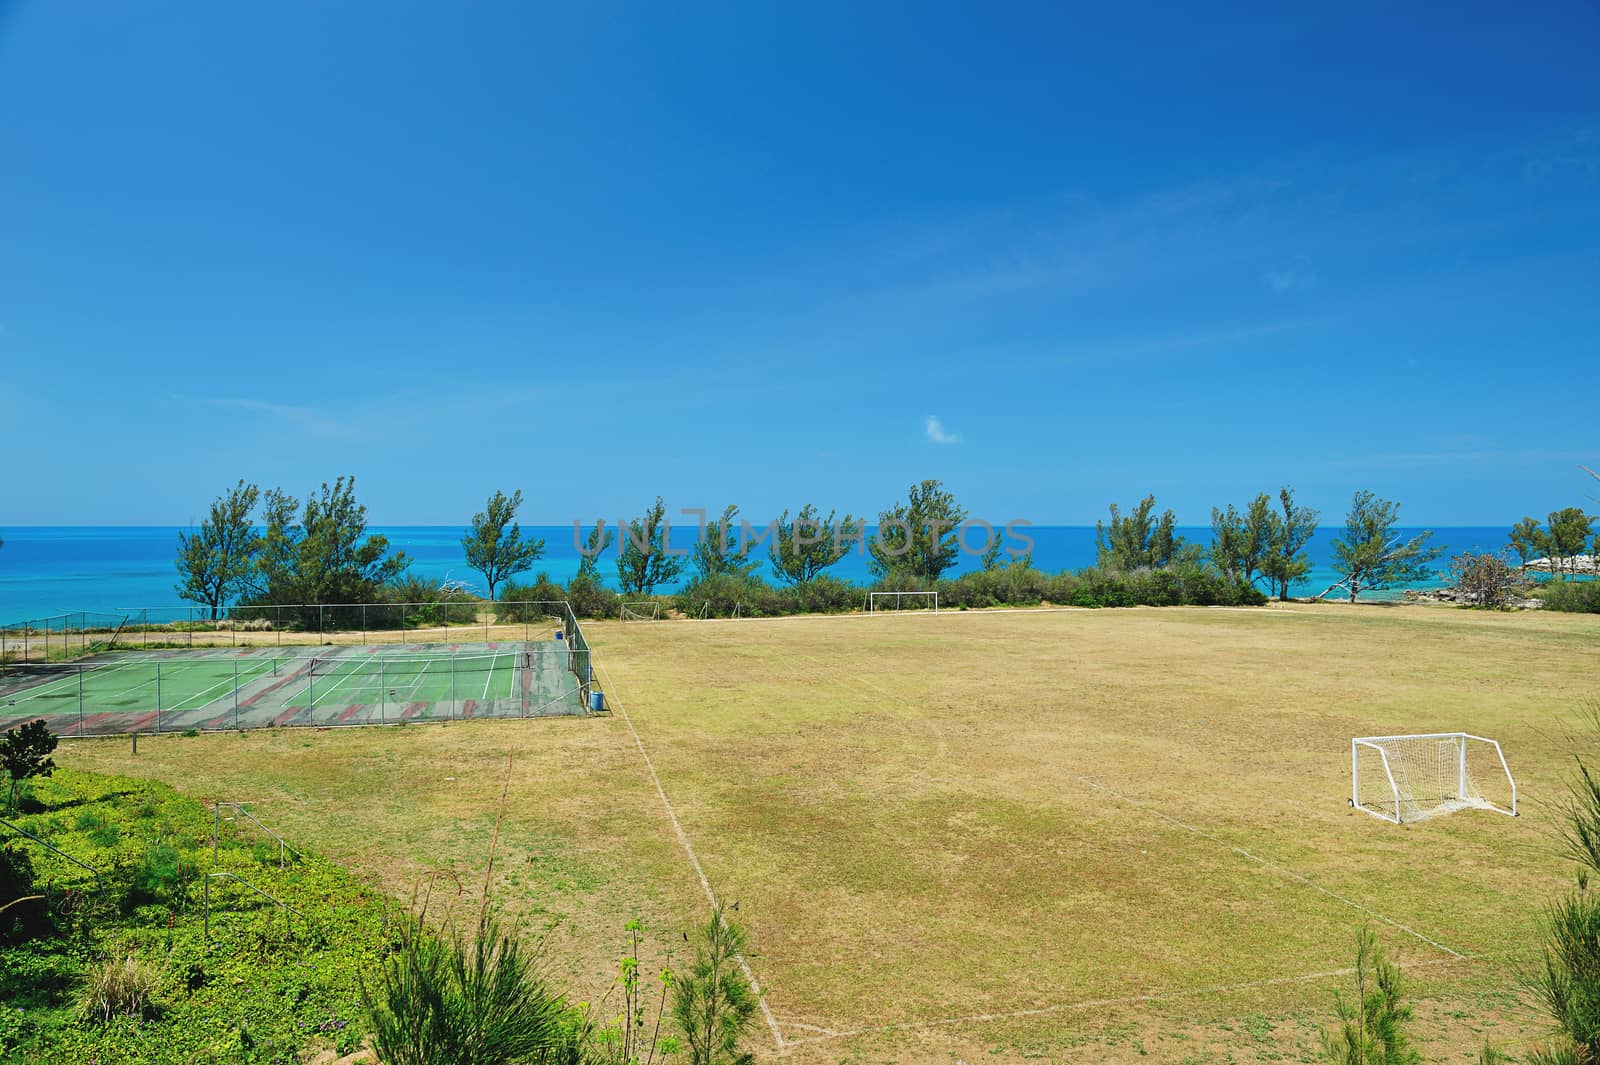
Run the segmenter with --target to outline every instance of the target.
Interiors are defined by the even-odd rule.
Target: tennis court
[[[587,708],[588,651],[559,640],[447,644],[327,646],[286,651],[258,648],[113,653],[70,664],[23,663],[0,674],[0,725],[42,717],[56,734],[74,736],[142,731],[385,724],[414,721],[585,714]]]

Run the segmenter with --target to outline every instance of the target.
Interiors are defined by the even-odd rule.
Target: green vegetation
[[[34,842],[15,836],[0,851],[0,907],[23,898],[0,915],[0,1058],[50,1065],[93,1061],[108,1065],[294,1062],[312,1042],[345,1052],[355,1048],[363,1028],[358,989],[358,972],[376,963],[386,945],[384,905],[347,873],[316,858],[297,860],[279,868],[277,848],[263,848],[243,830],[224,833],[212,861],[210,811],[161,784],[64,769],[32,786],[39,809],[20,818],[19,826],[97,872],[98,876]],[[282,910],[226,877],[211,878],[210,943],[205,936],[204,890],[210,872],[229,872],[292,907],[304,917]]]
[[[754,1057],[738,1050],[739,1043],[752,1025],[759,1002],[738,966],[739,960],[750,952],[744,930],[727,918],[721,905],[714,907],[708,921],[699,929],[696,958],[688,971],[672,984],[672,1015],[683,1034],[689,1065],[748,1065]]]
[[[771,569],[777,579],[792,586],[803,587],[818,579],[847,553],[852,542],[859,543],[863,540],[863,522],[847,514],[840,520],[836,511],[830,511],[826,519],[821,518],[820,511],[812,504],[806,503],[791,520],[787,508],[774,524],[774,542],[770,549]]]
[[[470,935],[451,925],[443,934],[432,934],[418,918],[402,922],[399,947],[381,965],[371,987],[363,982],[362,997],[373,1023],[373,1046],[384,1065],[577,1065],[581,1060],[581,1015],[548,988],[514,929],[502,928],[485,906]]]
[[[1176,534],[1177,519],[1170,508],[1154,518],[1155,496],[1144,497],[1126,517],[1115,502],[1110,505],[1110,523],[1096,523],[1098,562],[1101,569],[1116,571],[1155,570],[1178,564],[1193,564],[1199,561],[1200,551]]]
[[[218,619],[225,604],[245,592],[262,540],[252,525],[251,517],[260,496],[259,488],[242,480],[211,503],[208,517],[194,534],[179,533],[177,567],[182,581],[175,589],[180,598],[207,607],[213,620]]]
[[[1399,504],[1378,497],[1370,491],[1362,490],[1355,493],[1345,520],[1343,537],[1334,540],[1334,570],[1344,575],[1329,591],[1342,586],[1348,591],[1350,602],[1355,602],[1362,590],[1380,590],[1397,583],[1423,579],[1429,575],[1428,564],[1438,557],[1442,550],[1426,546],[1432,532],[1425,532],[1402,543],[1394,533],[1399,521]]]
[[[1535,1065],[1562,1065],[1600,1060],[1600,894],[1592,888],[1591,879],[1600,873],[1600,781],[1593,764],[1593,748],[1600,739],[1600,704],[1590,703],[1585,708],[1585,730],[1575,741],[1572,755],[1575,773],[1567,782],[1566,796],[1557,804],[1558,830],[1565,856],[1579,865],[1576,887],[1549,905],[1540,921],[1541,949],[1539,960],[1526,972],[1523,979],[1555,1024],[1560,1038],[1534,1056]]]
[[[681,573],[684,560],[680,555],[668,554],[666,510],[664,501],[658,496],[642,518],[633,519],[619,532],[620,542],[616,567],[621,590],[624,595],[651,595],[656,587],[675,582]]]
[[[275,607],[309,604],[361,604],[381,602],[385,587],[402,576],[410,564],[403,552],[391,553],[384,535],[367,535],[366,510],[354,497],[355,479],[342,477],[301,502],[278,488],[262,492],[243,480],[212,502],[208,519],[194,535],[180,533],[177,566],[182,581],[176,590],[182,598],[205,605],[216,620],[230,597],[246,606]],[[274,619],[307,627],[322,621],[314,607],[309,614],[273,615]],[[259,500],[263,530],[257,533],[251,518]]]
[[[935,582],[947,570],[955,565],[960,552],[959,530],[967,518],[967,513],[940,481],[929,479],[910,486],[906,502],[896,504],[879,515],[876,533],[868,545],[870,571],[878,578],[897,577],[923,582]]]
[[[1414,1013],[1404,1001],[1403,983],[1399,970],[1386,959],[1370,928],[1364,925],[1358,935],[1355,971],[1355,993],[1351,1000],[1337,994],[1335,1001],[1340,1024],[1333,1033],[1324,1033],[1324,1056],[1331,1065],[1420,1065],[1420,1054],[1412,1047],[1406,1028]]]
[[[489,498],[485,511],[474,514],[468,531],[461,541],[467,565],[484,576],[490,602],[496,600],[496,588],[504,581],[528,570],[543,554],[545,545],[542,539],[523,540],[515,515],[523,500],[520,488],[509,497],[499,490]]]
[[[1556,581],[1545,584],[1538,592],[1546,610],[1576,613],[1600,613],[1600,580],[1590,579],[1575,581]]]
[[[7,812],[15,813],[18,806],[19,791],[26,780],[51,776],[56,766],[51,756],[58,744],[57,737],[51,733],[43,720],[35,720],[7,730],[0,740],[0,769],[4,769],[9,781]]]

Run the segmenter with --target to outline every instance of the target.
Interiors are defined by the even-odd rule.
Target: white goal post
[[[870,613],[874,613],[907,609],[930,609],[935,612],[939,610],[938,593],[933,591],[872,591],[867,594],[866,610]],[[915,605],[907,607],[905,603],[906,599],[911,599]]]
[[[653,601],[626,602],[620,603],[619,614],[620,619],[624,622],[631,621],[656,621],[659,616],[659,602]]]
[[[1352,789],[1350,803],[1358,809],[1393,823],[1408,823],[1463,809],[1485,809],[1511,816],[1517,816],[1517,788],[1498,741],[1464,732],[1358,737],[1351,740]]]

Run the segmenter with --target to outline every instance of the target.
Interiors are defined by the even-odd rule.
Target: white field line
[[[1352,967],[1284,977],[1270,978],[1200,988],[1158,991],[1129,996],[1072,1001],[1006,1011],[986,1012],[921,1021],[907,1021],[840,1031],[809,1025],[798,1025],[824,1034],[788,1040],[789,1046],[894,1032],[911,1031],[1050,1015],[1060,1013],[1140,1005],[1305,983],[1351,976],[1357,971]],[[1486,954],[1432,959],[1396,967],[1408,970],[1490,960],[1502,956]]]
[[[655,788],[671,824],[709,903],[715,911],[718,907],[718,900],[693,847],[666,794],[659,775],[622,701],[616,697],[616,689],[608,671],[595,662],[594,670],[605,674],[605,693],[625,723],[646,766]],[[766,1000],[763,992],[746,959],[741,955],[737,960],[743,974],[756,994],[765,1020],[780,1051],[786,1047],[786,1041]]]
[[[1148,804],[1135,800],[1091,778],[1078,776],[1078,782],[1101,791],[1124,803],[1186,831],[1226,847],[1234,853],[1331,898],[1370,918],[1375,919],[1411,936],[1432,947],[1455,958],[1465,957],[1461,953],[1410,927],[1373,910],[1345,896],[1326,888],[1305,876],[1286,867],[1229,842],[1207,831],[1177,819]]]

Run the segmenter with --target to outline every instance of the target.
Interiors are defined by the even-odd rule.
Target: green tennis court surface
[[[149,731],[396,723],[400,721],[583,714],[585,708],[579,670],[586,667],[586,652],[576,664],[564,641],[548,641],[408,646],[398,651],[394,645],[300,648],[292,654],[265,648],[113,653],[72,664],[12,666],[0,675],[0,724],[42,717],[57,734],[73,736]]]

